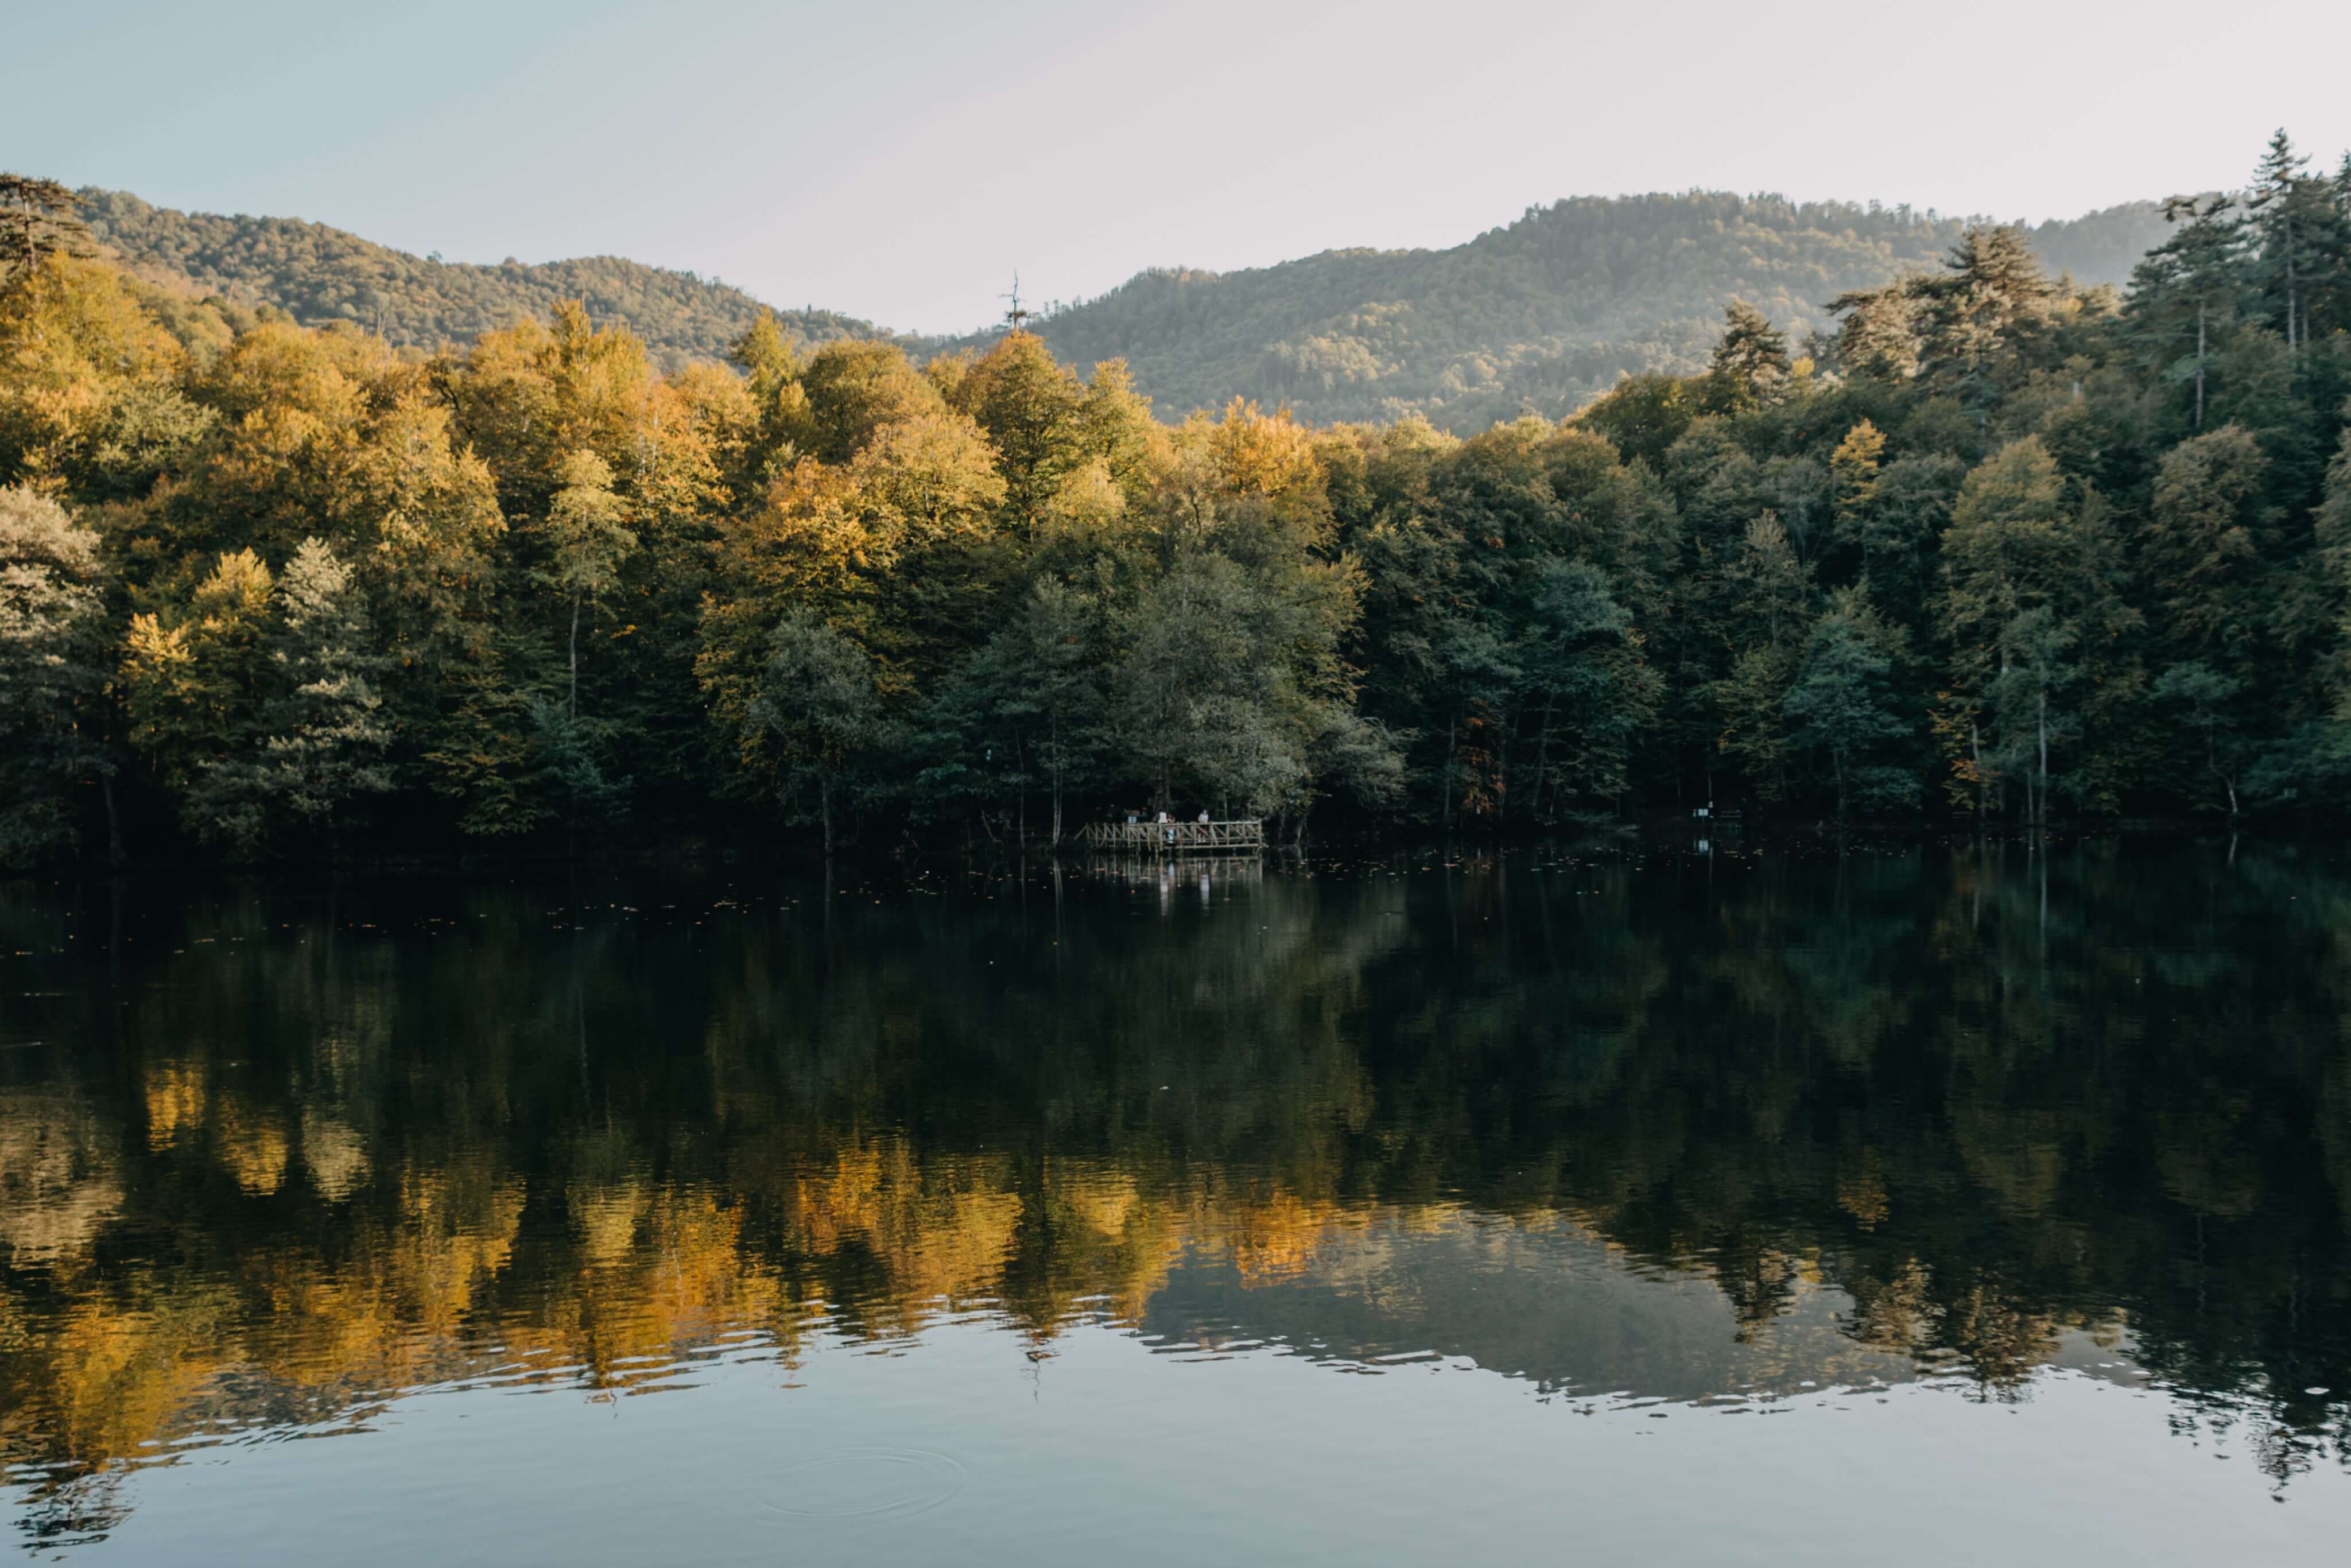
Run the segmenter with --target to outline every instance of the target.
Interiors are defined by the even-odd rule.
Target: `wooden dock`
[[[1142,855],[1262,851],[1266,846],[1265,824],[1261,818],[1219,821],[1160,821],[1144,820],[1089,825],[1081,831],[1081,839],[1091,849]]]

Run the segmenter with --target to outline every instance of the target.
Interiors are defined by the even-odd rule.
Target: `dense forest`
[[[358,323],[399,347],[429,349],[551,314],[560,301],[576,299],[598,321],[623,325],[641,338],[656,367],[672,371],[695,361],[719,361],[763,308],[741,290],[715,280],[606,256],[525,265],[511,258],[493,267],[411,256],[326,225],[289,219],[194,214],[155,207],[127,193],[86,189],[77,195],[89,235],[137,277],[246,308],[272,306],[306,326]],[[793,339],[810,345],[845,337],[888,337],[872,324],[811,307],[777,314]]]
[[[66,1524],[120,1518],[110,1463],[296,1419],[321,1424],[395,1391],[477,1377],[620,1391],[666,1375],[683,1348],[756,1333],[788,1353],[832,1334],[890,1343],[964,1313],[1001,1313],[1033,1354],[1102,1317],[1184,1343],[1244,1339],[1350,1362],[1431,1346],[1542,1386],[1672,1397],[1941,1372],[1986,1398],[2030,1398],[2036,1372],[2085,1331],[2158,1375],[2182,1437],[2209,1421],[2276,1479],[2351,1458],[2351,1070],[2339,1024],[2351,981],[2344,879],[2288,845],[2171,862],[2165,879],[2114,842],[2031,857],[1996,843],[1961,851],[1727,867],[1701,904],[1686,872],[1587,862],[1563,873],[1266,880],[1235,918],[1169,922],[1144,941],[1114,881],[1071,878],[1066,916],[1044,879],[946,879],[926,896],[826,898],[815,881],[605,886],[585,906],[539,885],[359,881],[332,902],[85,883],[72,905],[0,888],[0,928],[47,1039],[18,1041],[0,1099],[0,1458]],[[1608,1246],[1629,1288],[1594,1303],[1586,1263],[1519,1249],[1576,1235]],[[1672,1335],[1674,1284],[1729,1309]],[[1186,1284],[1214,1269],[1249,1287],[1209,1300]],[[1820,1291],[1849,1303],[1826,1325],[1801,1310]],[[1475,1262],[1419,1250],[1471,1232]]]
[[[2019,229],[1969,227],[1937,267],[1819,302],[1834,326],[1806,343],[1736,301],[1701,372],[1633,375],[1565,421],[1524,415],[1461,439],[1421,419],[1318,427],[1243,400],[1167,424],[1114,360],[1079,372],[1027,330],[918,363],[896,342],[844,338],[808,349],[762,316],[716,364],[660,372],[641,339],[572,303],[433,352],[142,281],[94,256],[62,186],[12,176],[0,222],[1,831],[12,858],[159,852],[188,841],[236,856],[496,843],[545,849],[695,828],[803,824],[828,845],[946,838],[1049,842],[1094,811],[1154,804],[1273,818],[1293,833],[1324,803],[1364,821],[1479,834],[1533,831],[1709,801],[1827,818],[1970,812],[1985,821],[2321,806],[2351,783],[2343,613],[2351,558],[2351,168],[2315,172],[2280,134],[2243,193],[2171,203],[2171,229],[2118,290],[2053,280]]]
[[[1081,365],[1120,358],[1163,416],[1220,408],[1238,394],[1314,421],[1424,418],[1458,434],[1529,412],[1562,416],[1625,373],[1702,368],[1728,299],[1746,299],[1796,339],[1831,325],[1826,301],[1935,265],[1970,222],[1910,209],[1698,193],[1567,200],[1444,251],[1341,250],[1271,267],[1220,275],[1184,268],[1149,270],[1101,298],[1042,313],[1036,329],[1057,356]],[[127,193],[91,189],[78,193],[89,235],[136,277],[251,308],[272,305],[305,326],[357,323],[399,347],[429,350],[551,314],[559,300],[579,299],[591,320],[636,333],[658,370],[723,361],[762,307],[726,284],[611,257],[486,267],[415,257],[318,224],[158,209]],[[2166,229],[2157,204],[2138,202],[2029,231],[2044,269],[2084,284],[2119,283]],[[776,314],[786,335],[805,350],[840,338],[892,338],[873,324],[813,308]],[[986,351],[996,332],[959,339],[895,338],[918,361],[943,350]]]
[[[1563,201],[1445,251],[1342,249],[1270,267],[1220,274],[1174,268],[1147,272],[1100,298],[1045,314],[1038,329],[1058,354],[1081,363],[1122,357],[1157,403],[1182,412],[1246,395],[1313,421],[1394,420],[1415,414],[1459,435],[1528,413],[1563,416],[1626,373],[1689,371],[1705,364],[1726,301],[1740,298],[1773,319],[1792,341],[1833,327],[1828,301],[1934,266],[1974,223],[1910,209],[1698,192]],[[2160,207],[2143,202],[2032,228],[2028,236],[2045,270],[2083,284],[2123,283],[2140,254],[2165,237]]]

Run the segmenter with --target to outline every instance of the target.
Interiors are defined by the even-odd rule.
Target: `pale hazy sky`
[[[1562,195],[1705,187],[1897,203],[2032,219],[2241,180],[2280,123],[2329,167],[2351,143],[2351,5],[2334,0],[1948,1],[1935,5],[1524,2],[1014,0],[1014,4],[563,3],[197,4],[197,0],[0,0],[0,166],[131,191],[165,206],[311,217],[408,250],[478,262],[611,253],[725,277],[777,304],[830,306],[905,329],[963,329],[993,318],[1014,267],[1035,300],[1096,294],[1150,264],[1234,268],[1343,246],[1450,246]]]

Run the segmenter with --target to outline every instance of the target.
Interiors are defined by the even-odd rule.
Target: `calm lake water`
[[[2307,847],[2098,843],[1384,858],[1247,868],[769,877],[0,886],[0,1459],[20,1546],[80,1563],[2339,1563],[2351,1524],[2351,863]]]

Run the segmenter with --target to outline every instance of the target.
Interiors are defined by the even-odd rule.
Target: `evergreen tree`
[[[1735,414],[1777,402],[1787,392],[1792,367],[1784,334],[1748,302],[1734,298],[1725,308],[1725,331],[1714,349],[1707,378],[1706,407],[1709,413]]]
[[[2295,152],[2284,129],[2277,130],[2256,168],[2246,203],[2261,243],[2259,287],[2275,305],[2289,353],[2297,355],[2309,339],[2307,288],[2312,280],[2312,229],[2326,227],[2323,215],[2330,205],[2324,183],[2307,176],[2308,159]]]
[[[54,180],[0,172],[0,260],[12,268],[32,269],[46,256],[83,251],[88,246],[88,228],[78,214],[79,199],[71,189]]]
[[[2165,203],[2165,216],[2181,225],[2168,241],[2147,253],[2132,275],[2128,319],[2149,364],[2167,380],[2193,385],[2191,429],[2201,431],[2205,423],[2208,370],[2214,343],[2234,323],[2246,294],[2244,219],[2231,215],[2236,203],[2226,195],[2203,199],[2175,197]]]
[[[1963,404],[1980,408],[2004,394],[2040,361],[2059,298],[2059,289],[2048,279],[2026,236],[2013,226],[1970,227],[1952,248],[1940,275],[1917,277],[1907,286],[1917,301],[1919,376],[1929,387],[1956,396]]]

